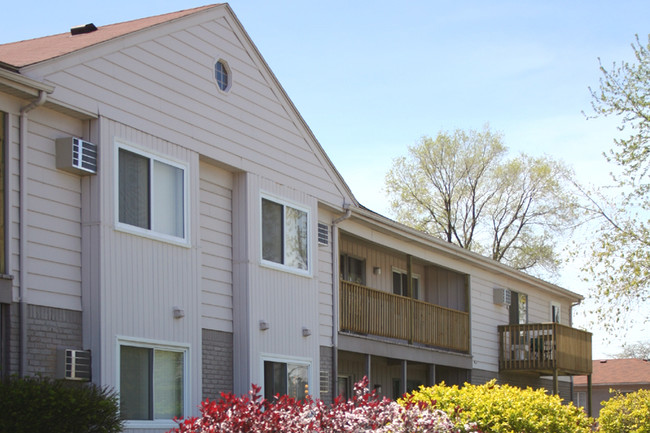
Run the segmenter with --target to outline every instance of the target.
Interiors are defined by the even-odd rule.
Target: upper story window
[[[161,237],[168,240],[185,242],[187,238],[186,221],[185,211],[187,206],[186,193],[186,168],[180,164],[169,161],[120,145],[118,151],[118,220],[121,228],[141,234],[157,237]]]
[[[399,295],[404,296],[408,296],[408,277],[406,272],[394,269],[393,270],[392,274],[393,280],[393,293]],[[412,278],[412,299],[419,299],[419,276],[413,275]]]
[[[262,198],[262,258],[264,262],[280,265],[289,269],[301,271],[305,273],[309,271],[309,213],[304,210],[266,198]]]
[[[186,415],[187,409],[187,348],[126,341],[121,341],[119,347],[119,385],[120,411],[123,419],[127,420],[127,427],[133,427],[151,425],[150,421],[157,421],[162,427],[166,423],[171,423],[174,417],[182,417]],[[150,423],[141,423],[145,421]]]
[[[342,280],[364,285],[366,284],[365,271],[365,260],[353,257],[343,254],[340,258],[340,275]]]
[[[230,69],[228,65],[225,61],[220,59],[215,64],[215,78],[217,85],[220,90],[225,92],[229,90],[231,82],[231,74]]]
[[[510,324],[514,325],[517,324],[528,324],[528,296],[525,294],[512,291],[511,294],[511,303],[509,308]]]
[[[551,302],[550,308],[551,322],[557,323],[561,323],[561,306],[560,304],[555,302]]]

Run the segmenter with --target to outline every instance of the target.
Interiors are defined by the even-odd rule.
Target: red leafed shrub
[[[385,398],[379,399],[374,392],[370,392],[367,387],[367,378],[355,384],[355,394],[349,401],[338,397],[332,405],[327,405],[320,400],[308,397],[302,401],[285,396],[276,397],[274,401],[268,401],[260,395],[260,387],[254,386],[248,395],[238,396],[222,393],[220,401],[204,401],[200,406],[201,416],[177,421],[180,426],[169,433],[221,433],[320,432],[361,432],[400,433],[404,432],[439,433],[454,433],[458,432],[445,413],[434,409],[424,403],[408,403],[403,406]]]

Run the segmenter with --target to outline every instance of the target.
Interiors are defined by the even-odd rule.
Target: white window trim
[[[312,221],[311,223],[312,214],[311,209],[302,205],[265,193],[261,193],[259,201],[259,252],[260,262],[262,266],[302,276],[309,277],[313,277],[313,245],[314,241],[312,231]],[[283,206],[288,206],[297,210],[307,213],[307,250],[308,254],[307,261],[307,270],[303,270],[286,265],[282,263],[277,263],[263,258],[263,219],[262,202],[263,198]],[[283,242],[285,241],[283,236]]]
[[[313,379],[313,370],[312,366],[313,362],[311,358],[297,357],[269,354],[261,354],[260,359],[260,369],[261,395],[265,396],[264,382],[265,384],[265,374],[264,365],[265,361],[268,361],[282,363],[287,363],[302,365],[307,367],[307,374],[309,390],[309,395],[316,396],[320,394],[320,389],[316,389],[316,383]]]
[[[190,240],[189,232],[190,228],[188,216],[189,195],[188,176],[189,168],[188,164],[180,161],[170,159],[167,157],[140,148],[120,139],[115,139],[114,154],[114,207],[115,229],[119,231],[151,239],[179,245],[179,246],[190,247]],[[158,161],[183,170],[183,214],[184,224],[183,229],[184,237],[182,238],[127,224],[119,221],[119,149],[123,149],[137,154],[147,158],[151,161]],[[151,191],[149,195],[154,195]]]
[[[115,386],[118,396],[118,405],[119,403],[120,381],[120,360],[121,346],[128,346],[179,352],[184,353],[183,383],[183,416],[187,417],[191,415],[191,405],[190,400],[191,396],[190,363],[190,345],[149,339],[141,339],[124,336],[116,336],[116,382]],[[169,429],[178,427],[178,424],[172,420],[124,420],[124,429],[135,428],[162,428]]]

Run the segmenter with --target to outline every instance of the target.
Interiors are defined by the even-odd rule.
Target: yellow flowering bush
[[[449,387],[443,383],[432,387],[423,387],[399,400],[400,405],[412,402],[423,402],[447,413],[461,432],[475,428],[484,433],[590,433],[594,421],[572,403],[564,404],[559,396],[549,395],[543,390],[523,389],[507,385],[497,385],[495,379],[483,385],[466,384],[462,387],[455,386]]]
[[[602,403],[602,407],[598,421],[599,423],[599,431],[605,433],[617,433],[621,432],[630,433],[650,433],[650,390],[641,390],[625,395],[618,393],[613,397]]]

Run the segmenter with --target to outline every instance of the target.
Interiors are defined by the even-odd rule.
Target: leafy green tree
[[[424,137],[414,146],[409,147],[407,156],[395,159],[393,167],[386,175],[386,187],[396,219],[407,225],[512,266],[520,270],[553,272],[559,266],[555,251],[557,239],[574,225],[576,218],[576,198],[566,186],[572,178],[572,172],[562,163],[547,157],[533,157],[523,154],[509,160],[501,134],[492,132],[487,126],[481,131],[471,130],[467,131],[457,130],[452,133],[440,132],[435,139]]]
[[[592,295],[598,302],[594,312],[607,331],[624,329],[630,325],[631,316],[640,317],[641,321],[649,321],[647,304],[650,294],[650,184],[648,177],[650,150],[650,34],[647,45],[642,44],[637,36],[633,48],[635,61],[616,63],[609,69],[600,64],[601,76],[599,90],[590,89],[593,97],[592,107],[596,116],[617,116],[621,121],[620,128],[623,138],[614,139],[614,148],[605,155],[608,161],[614,164],[618,173],[613,176],[617,194],[608,199],[601,194],[588,195],[591,204],[588,211],[601,218],[598,234],[592,243],[586,264],[583,268],[585,279],[593,285]]]

